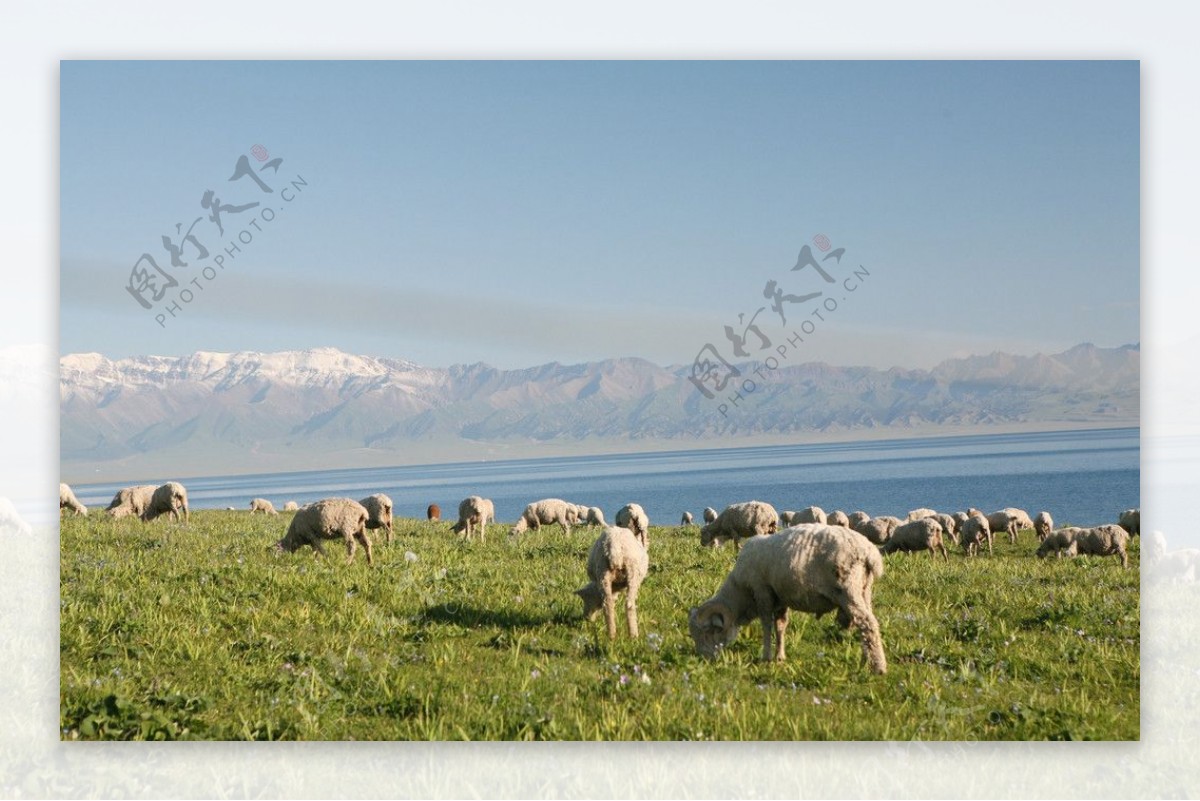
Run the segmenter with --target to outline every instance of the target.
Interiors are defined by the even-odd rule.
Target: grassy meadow
[[[1036,560],[1034,533],[1025,530],[1016,546],[997,539],[995,555],[967,559],[954,547],[948,563],[925,554],[890,554],[873,593],[890,671],[881,677],[867,673],[856,632],[838,629],[834,618],[791,613],[785,664],[760,664],[760,628],[755,621],[712,663],[696,656],[687,632],[687,609],[711,597],[734,562],[733,549],[701,549],[697,527],[650,527],[650,572],[639,597],[640,639],[629,640],[618,599],[619,639],[608,642],[602,616],[585,623],[574,590],[586,583],[586,555],[599,529],[547,527],[511,542],[505,525],[490,526],[486,542],[464,543],[443,523],[398,519],[393,544],[376,539],[374,568],[368,568],[361,550],[349,566],[341,542],[327,543],[328,558],[270,552],[292,515],[252,516],[244,511],[194,511],[189,524],[113,520],[95,510],[88,518],[63,517],[60,544],[60,731],[62,739],[481,740],[1137,739],[1139,735],[1139,552],[1135,538],[1128,571],[1114,557]]]

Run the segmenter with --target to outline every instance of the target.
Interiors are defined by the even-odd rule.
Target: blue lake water
[[[603,509],[609,520],[625,502],[640,502],[654,524],[676,524],[685,509],[699,518],[705,505],[720,509],[731,503],[754,499],[767,501],[781,511],[809,506],[903,516],[911,508],[928,507],[951,512],[973,506],[988,511],[1014,505],[1032,514],[1047,509],[1058,525],[1114,522],[1119,510],[1140,506],[1139,428],[948,437],[517,460],[195,478],[185,480],[192,509],[246,507],[252,497],[266,497],[279,508],[290,499],[302,504],[325,497],[362,497],[380,491],[392,496],[398,516],[423,518],[428,504],[437,502],[446,517],[455,517],[459,500],[474,493],[494,500],[499,521],[514,521],[528,502],[552,496]],[[104,508],[122,484],[93,484],[73,487],[83,503]]]

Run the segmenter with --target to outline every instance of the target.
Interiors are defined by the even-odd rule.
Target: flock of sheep
[[[1014,544],[1019,531],[1032,528],[1039,541],[1037,556],[1115,555],[1128,567],[1128,538],[1140,534],[1140,510],[1122,511],[1117,525],[1054,529],[1050,514],[1043,511],[1033,518],[1019,508],[1005,508],[987,515],[974,508],[951,515],[924,508],[909,511],[906,519],[837,511],[827,514],[818,507],[779,513],[768,502],[750,501],[730,505],[718,514],[712,507],[704,510],[699,544],[712,548],[731,541],[739,552],[732,570],[713,597],[689,611],[689,631],[698,653],[710,659],[737,637],[739,627],[757,619],[762,623],[762,660],[783,660],[789,609],[819,615],[835,610],[840,626],[858,629],[867,666],[876,673],[886,673],[886,658],[872,602],[873,582],[883,574],[883,554],[927,550],[948,560],[947,539],[972,558],[986,544],[991,554],[993,537],[1005,532]],[[569,535],[572,525],[598,525],[603,529],[589,551],[586,567],[589,583],[577,591],[587,620],[603,611],[609,638],[616,638],[616,596],[623,591],[629,636],[638,637],[637,596],[649,568],[649,519],[641,505],[626,503],[608,526],[602,510],[553,498],[530,503],[509,531],[510,538],[546,525],[558,525]],[[369,530],[384,530],[389,544],[393,537],[393,503],[387,495],[375,494],[363,499],[327,498],[301,507],[290,501],[283,509],[295,512],[284,536],[271,548],[290,553],[306,545],[325,555],[322,540],[344,540],[350,563],[361,544],[369,566],[374,564]],[[181,483],[169,482],[160,486],[144,485],[120,489],[106,511],[115,518],[134,514],[146,522],[164,514],[188,520],[187,493]],[[496,523],[493,501],[474,495],[461,501],[453,531],[468,539],[484,539],[488,523]],[[87,515],[68,485],[60,484],[60,508]],[[250,513],[278,514],[271,502],[257,497],[250,502]],[[429,521],[441,519],[437,504],[426,509]],[[683,512],[681,526],[693,525],[691,512]]]

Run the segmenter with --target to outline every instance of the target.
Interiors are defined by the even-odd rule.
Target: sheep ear
[[[709,619],[709,627],[715,630],[724,630],[725,626],[725,620],[723,615],[719,613],[714,613]]]

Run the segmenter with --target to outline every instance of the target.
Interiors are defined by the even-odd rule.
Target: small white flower
[[[414,562],[418,561],[418,555],[411,551],[406,551],[404,555],[405,560],[409,562]]]

